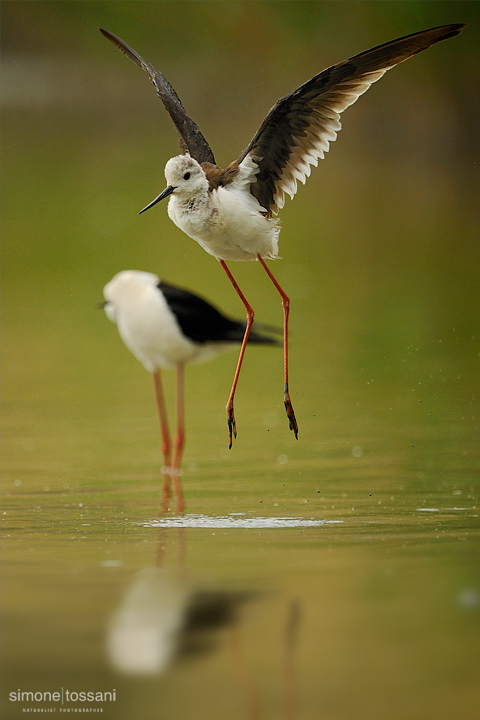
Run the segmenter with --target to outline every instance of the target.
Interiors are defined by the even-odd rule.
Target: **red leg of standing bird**
[[[181,480],[181,463],[185,439],[184,422],[184,364],[177,365],[177,430],[174,448],[174,460],[172,470],[174,488],[176,500],[176,509],[177,513],[183,512],[185,508],[185,504],[182,491]]]
[[[237,436],[233,404],[234,396],[242,364],[246,346],[250,332],[254,319],[254,312],[244,296],[232,275],[225,262],[221,259],[220,263],[230,280],[246,309],[247,315],[247,321],[236,370],[229,398],[226,406],[229,437],[229,450],[232,446],[232,439]]]
[[[290,303],[290,299],[281,287],[269,269],[262,257],[258,254],[258,260],[262,265],[278,291],[282,298],[282,305],[284,313],[284,402],[290,428],[294,433],[298,440],[298,427],[289,394],[288,377],[288,324]]]
[[[163,466],[162,471],[164,479],[162,498],[162,509],[165,513],[168,509],[168,503],[170,496],[171,472],[171,445],[169,433],[167,416],[163,394],[160,371],[157,368],[153,373],[153,377],[156,401],[159,416],[162,439]]]

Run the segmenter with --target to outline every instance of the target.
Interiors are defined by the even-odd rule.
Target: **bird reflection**
[[[107,653],[112,667],[121,673],[136,676],[157,676],[184,659],[196,660],[224,645],[230,660],[232,675],[244,699],[247,720],[258,720],[262,717],[259,682],[246,660],[252,649],[245,645],[245,635],[242,630],[246,615],[241,611],[247,603],[266,598],[265,594],[247,590],[231,590],[193,580],[185,569],[185,528],[176,528],[176,568],[164,568],[167,541],[173,529],[159,528],[154,567],[144,569],[135,575],[118,609],[109,622],[107,634]],[[283,633],[284,656],[282,660],[283,716],[286,720],[295,720],[296,697],[295,656],[301,614],[299,601],[291,600],[288,605]]]
[[[238,607],[249,598],[249,594],[191,587],[185,580],[176,573],[166,569],[148,568],[138,573],[130,587],[119,610],[111,620],[108,638],[108,650],[113,666],[123,672],[137,674],[155,674],[163,672],[175,660],[189,656],[200,655],[215,648],[217,641],[216,632],[223,628],[238,623]]]
[[[177,651],[179,635],[182,629],[188,600],[188,592],[186,587],[168,571],[156,568],[147,568],[138,573],[128,590],[121,607],[111,620],[108,636],[108,654],[115,669],[123,672],[135,674],[154,674],[164,671],[171,663]]]
[[[240,607],[255,596],[253,592],[225,590],[195,582],[187,576],[185,568],[185,528],[177,528],[177,568],[163,568],[168,529],[160,528],[158,538],[154,567],[142,570],[136,575],[127,592],[120,608],[111,619],[108,632],[107,650],[113,667],[120,671],[133,674],[157,674],[164,671],[175,661],[188,656],[199,656],[214,649],[218,642],[219,630],[238,624]]]

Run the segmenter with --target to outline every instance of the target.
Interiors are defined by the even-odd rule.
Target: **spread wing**
[[[250,191],[271,216],[284,206],[286,192],[291,198],[296,194],[298,180],[304,183],[311,171],[311,164],[316,166],[341,128],[340,114],[391,68],[436,43],[459,34],[466,25],[452,24],[415,33],[375,47],[329,68],[318,74],[274,105],[250,143],[235,164],[239,164],[248,156],[257,163],[259,170]]]
[[[187,113],[174,89],[162,74],[146,61],[133,49],[117,36],[104,29],[100,28],[100,32],[122,52],[138,66],[148,73],[151,81],[155,87],[158,95],[171,117],[178,131],[180,146],[184,152],[188,152],[198,163],[207,162],[215,164],[214,156],[210,147],[196,124]]]

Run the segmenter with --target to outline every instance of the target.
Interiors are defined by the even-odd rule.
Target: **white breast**
[[[218,259],[239,261],[256,260],[258,256],[275,259],[278,254],[278,240],[279,228],[277,219],[267,219],[261,212],[261,207],[251,194],[247,194],[235,187],[226,186],[210,192],[206,203],[197,205],[185,202],[172,195],[168,207],[168,213],[171,220],[188,235],[194,239],[209,253]]]

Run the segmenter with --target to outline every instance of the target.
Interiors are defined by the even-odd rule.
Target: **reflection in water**
[[[258,682],[246,659],[251,648],[243,644],[241,607],[245,604],[259,598],[259,594],[251,591],[226,590],[218,587],[206,586],[187,577],[185,566],[185,528],[177,529],[177,568],[169,569],[163,567],[168,530],[162,527],[159,531],[154,567],[145,569],[136,574],[118,610],[110,620],[107,633],[107,653],[112,667],[119,672],[136,676],[150,676],[163,673],[174,663],[185,658],[196,658],[221,647],[221,630],[225,630],[223,640],[230,662],[232,675],[243,696],[248,720],[256,720],[261,717]],[[293,598],[288,605],[283,633],[284,656],[282,662],[283,703],[285,720],[294,720],[296,689],[294,660],[301,614],[299,601]]]
[[[300,604],[298,600],[292,600],[290,604],[285,630],[285,676],[284,680],[285,688],[285,716],[286,720],[293,720],[295,713],[295,678],[294,655],[297,641],[300,618]]]
[[[144,569],[136,575],[127,592],[121,607],[110,621],[107,642],[108,655],[114,668],[123,672],[138,674],[152,674],[162,672],[176,659],[190,655],[199,655],[215,647],[217,630],[238,624],[238,611],[241,605],[255,596],[252,592],[222,590],[211,586],[207,588],[187,577],[185,566],[185,529],[180,527],[177,531],[177,569],[163,568],[168,529],[160,529],[156,548],[155,567]]]
[[[238,610],[241,604],[250,598],[252,594],[246,593],[204,589],[192,586],[176,572],[160,568],[148,568],[137,574],[131,584],[120,608],[110,622],[107,645],[109,657],[114,668],[123,672],[137,674],[153,674],[162,672],[176,659],[188,656],[199,655],[214,648],[217,640],[214,633],[224,627],[238,623]]]
[[[182,628],[188,599],[188,592],[181,582],[166,571],[156,568],[147,568],[136,575],[123,601],[122,606],[112,619],[110,625],[107,644],[109,656],[114,667],[123,672],[140,674],[161,672],[169,665],[176,652],[179,634]]]

